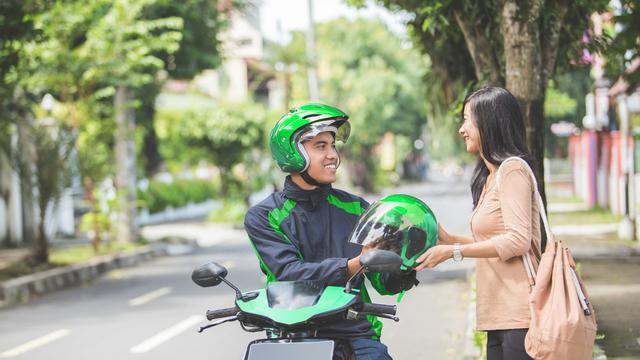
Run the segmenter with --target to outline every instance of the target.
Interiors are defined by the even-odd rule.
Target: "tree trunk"
[[[217,166],[220,178],[220,188],[221,194],[225,199],[231,196],[233,177],[231,170],[223,166]]]
[[[149,121],[148,126],[145,126],[145,134],[144,138],[143,151],[146,159],[145,164],[145,169],[148,176],[153,176],[159,172],[161,168],[162,164],[162,158],[159,152],[158,147],[158,139],[153,124],[153,120],[146,120]]]
[[[85,177],[84,182],[87,199],[90,205],[91,223],[94,233],[91,239],[92,249],[97,253],[99,249],[102,239],[101,235],[102,231],[99,217],[100,213],[99,206],[100,206],[94,193],[95,189],[92,179],[88,177]]]
[[[20,179],[21,196],[22,200],[23,239],[25,243],[34,244],[38,241],[39,236],[38,218],[36,208],[36,185],[35,172],[36,152],[34,146],[33,136],[29,127],[33,122],[32,114],[25,110],[22,114],[24,118],[17,120],[18,144],[18,150],[17,154]]]
[[[131,90],[124,86],[119,86],[116,91],[114,102],[116,123],[116,144],[115,148],[116,158],[116,187],[118,191],[119,198],[118,205],[118,214],[116,224],[116,237],[117,241],[126,242],[134,242],[137,231],[135,223],[136,211],[136,167],[134,141],[135,122],[133,114]]]
[[[34,243],[33,254],[33,259],[38,263],[48,263],[49,259],[48,246],[48,242],[45,223],[46,223],[46,207],[43,209],[41,209],[41,213],[39,227],[39,235]]]
[[[15,246],[18,240],[13,238],[14,232],[12,228],[14,224],[11,217],[12,209],[11,207],[12,203],[12,194],[11,190],[13,177],[13,171],[10,166],[7,157],[3,151],[0,151],[0,197],[3,201],[4,207],[4,212],[3,210],[4,217],[3,221],[6,225],[6,235],[0,241],[5,246]]]
[[[515,0],[511,0],[504,3],[501,23],[504,40],[506,87],[519,101],[523,114],[526,130],[529,149],[536,163],[535,173],[539,181],[540,192],[545,200],[544,181],[544,97],[546,86],[543,76],[542,51],[540,30],[538,23],[540,9],[534,6],[527,8],[519,7]]]
[[[488,79],[492,85],[503,86],[504,81],[498,60],[492,49],[488,39],[485,35],[485,29],[483,24],[478,23],[474,23],[474,18],[467,15],[460,9],[456,9],[454,12],[455,19],[462,32],[468,49],[473,61],[477,79],[482,83],[486,83]]]
[[[158,140],[154,125],[155,111],[155,102],[162,85],[156,82],[153,82],[137,90],[135,96],[141,102],[140,106],[135,111],[135,121],[138,126],[144,128],[144,134],[142,154],[144,158],[144,164],[146,175],[151,177],[158,173],[161,169],[163,160],[158,149]]]

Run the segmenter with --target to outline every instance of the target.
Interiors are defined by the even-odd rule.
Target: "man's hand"
[[[421,255],[416,261],[421,264],[414,268],[418,271],[422,270],[426,268],[432,268],[453,256],[453,245],[437,245],[427,250],[423,255]]]
[[[417,272],[416,270],[409,270],[405,271],[402,271],[401,280],[400,279],[401,289],[405,291],[410,290],[413,286],[417,286],[419,283],[419,281],[416,276]]]
[[[348,260],[347,267],[348,276],[349,278],[353,276],[353,275],[357,273],[361,266],[360,263],[360,258],[361,254],[356,257]]]
[[[361,266],[360,261],[360,257],[366,252],[373,249],[367,246],[363,246],[359,255],[356,257],[348,260],[348,265],[347,263],[348,271],[348,277],[350,277],[354,275],[359,270]]]

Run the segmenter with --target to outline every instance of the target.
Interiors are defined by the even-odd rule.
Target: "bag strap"
[[[540,212],[544,226],[544,228],[548,242],[553,242],[555,241],[551,233],[548,219],[542,198],[538,190],[537,181],[529,165],[526,161],[519,157],[510,157],[504,160],[498,168],[496,175],[496,184],[499,189],[500,183],[500,172],[502,165],[509,161],[519,161],[525,165],[534,186],[534,190],[539,207]],[[528,276],[529,282],[531,286],[535,285],[536,272],[532,261],[528,252],[521,256]],[[535,244],[539,250],[540,248],[540,244]]]

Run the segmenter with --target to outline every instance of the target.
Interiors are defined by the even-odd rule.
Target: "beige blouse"
[[[536,244],[540,244],[540,226],[539,207],[536,201],[533,182],[523,162],[510,160],[504,163],[500,172],[500,185],[498,190],[495,179],[489,178],[471,218],[471,231],[475,242],[493,241],[500,258],[477,259],[476,269],[477,283],[476,325],[478,330],[491,330],[529,328],[530,314],[528,303],[529,283],[521,255],[529,251],[535,268],[537,265],[531,244],[534,239]]]

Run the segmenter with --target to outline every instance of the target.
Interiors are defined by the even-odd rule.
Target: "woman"
[[[521,255],[529,251],[534,262],[538,253],[531,244],[540,244],[540,229],[539,210],[535,197],[534,184],[526,164],[531,164],[531,157],[526,146],[524,123],[518,102],[511,93],[501,87],[486,87],[474,92],[465,99],[463,110],[464,123],[458,131],[464,140],[467,152],[478,154],[478,160],[472,180],[471,187],[474,208],[471,218],[471,228],[472,238],[448,233],[439,225],[439,244],[430,249],[417,260],[421,263],[416,269],[431,268],[450,258],[459,261],[464,257],[476,258],[477,297],[476,312],[478,330],[488,332],[487,359],[531,359],[524,350],[524,339],[531,319],[528,304],[529,282]],[[512,159],[502,164],[506,159],[514,156],[522,158],[525,162]],[[496,178],[500,166],[498,187]]]

